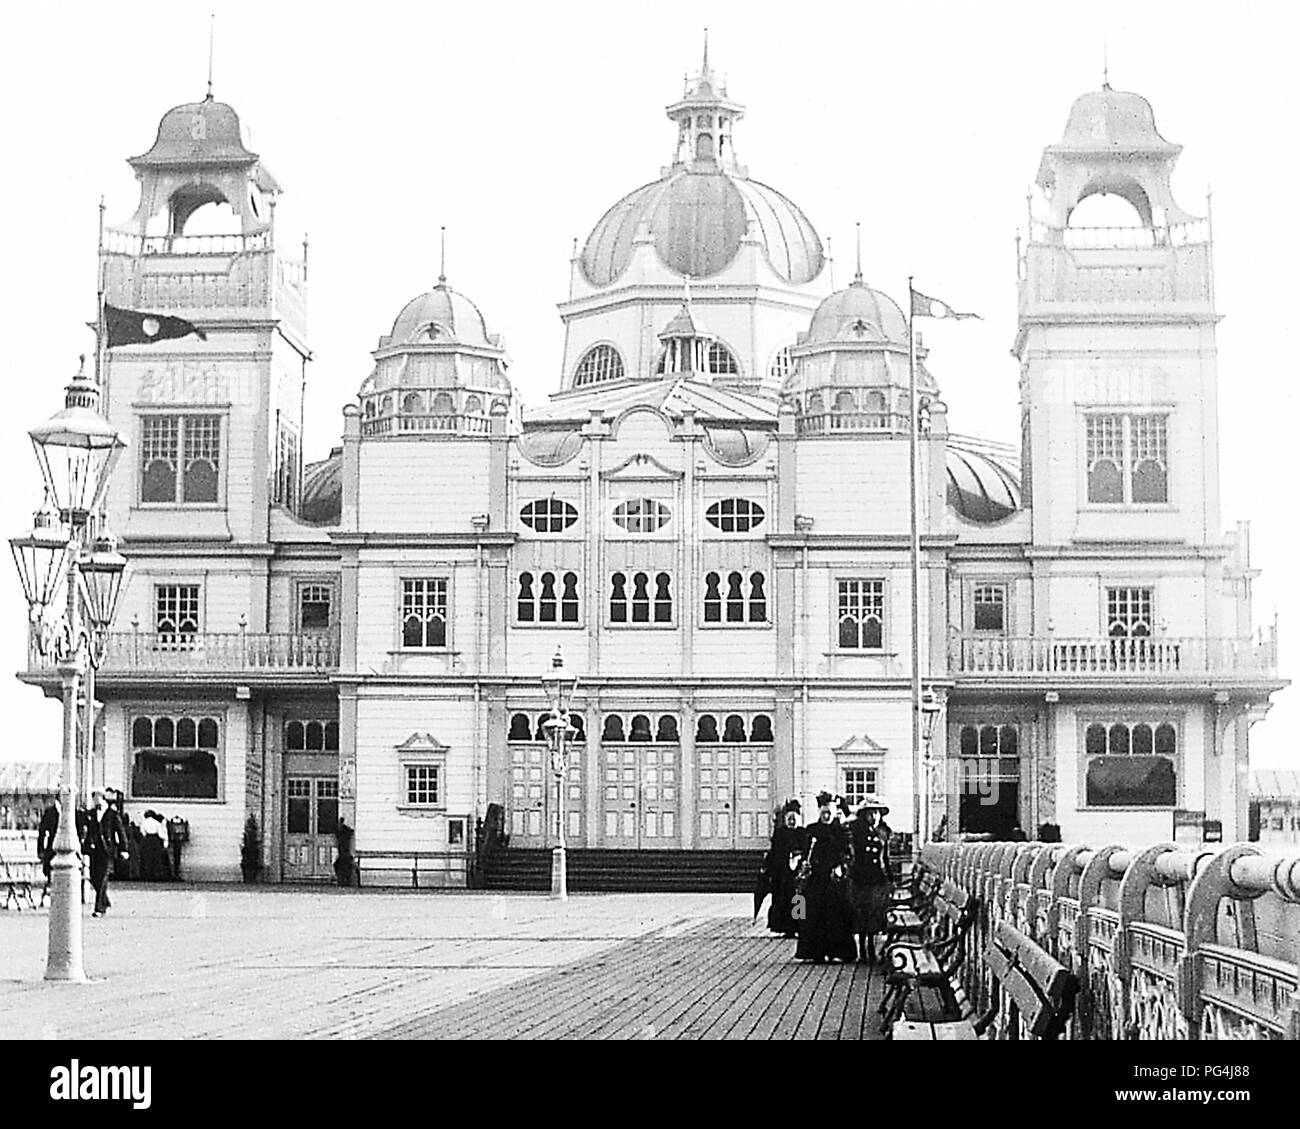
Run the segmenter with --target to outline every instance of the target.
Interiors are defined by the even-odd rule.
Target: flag
[[[958,312],[946,303],[912,290],[911,295],[911,309],[912,317],[951,318],[957,319],[980,318],[980,315],[973,313]]]
[[[104,321],[106,332],[106,344],[108,348],[132,344],[151,344],[158,341],[183,337],[193,334],[206,341],[206,334],[188,321],[178,317],[121,309],[105,303],[104,310]]]

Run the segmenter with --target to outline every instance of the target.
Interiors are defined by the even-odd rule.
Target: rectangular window
[[[1107,635],[1113,638],[1144,638],[1152,635],[1154,592],[1153,588],[1118,587],[1107,589]]]
[[[140,498],[143,503],[169,504],[209,504],[217,502],[221,451],[221,417],[217,415],[143,415],[141,437]]]
[[[330,585],[309,583],[299,586],[299,626],[302,631],[326,630],[331,626],[333,590]]]
[[[200,620],[200,587],[196,585],[156,585],[155,590],[155,631],[161,643],[173,645],[192,645],[199,630]]]
[[[282,422],[279,426],[277,441],[277,460],[272,501],[296,512],[299,502],[299,442],[297,434]]]
[[[1006,623],[1005,611],[1006,599],[1006,585],[983,584],[975,586],[973,593],[973,627],[977,631],[1004,632]]]
[[[1175,807],[1177,799],[1177,731],[1172,721],[1104,722],[1097,721],[1087,724],[1084,731],[1085,763],[1084,797],[1088,807]]]
[[[878,768],[849,767],[843,769],[842,795],[852,809],[869,799],[878,796]]]
[[[402,646],[408,648],[441,648],[446,646],[447,628],[448,580],[443,578],[402,579]]]
[[[873,579],[841,579],[837,581],[838,601],[838,646],[844,649],[877,649],[883,646],[884,581]]]
[[[410,806],[437,806],[440,802],[440,766],[431,764],[409,764],[405,766],[406,784],[406,804]]]
[[[1168,502],[1168,455],[1167,416],[1163,414],[1096,414],[1087,416],[1085,425],[1087,492],[1087,502],[1097,504],[1160,504]]]

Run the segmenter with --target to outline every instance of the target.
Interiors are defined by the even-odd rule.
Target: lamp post
[[[61,814],[55,839],[50,881],[51,905],[45,980],[85,982],[82,958],[82,922],[78,892],[79,856],[75,824],[77,788],[76,712],[79,680],[102,660],[106,634],[116,608],[125,561],[116,550],[116,542],[97,519],[109,477],[126,441],[98,411],[100,391],[94,380],[85,373],[83,366],[65,389],[65,408],[29,432],[45,484],[45,502],[35,516],[32,532],[9,541],[28,607],[32,656],[52,660],[60,676],[63,705],[63,767],[60,788]],[[48,615],[62,585],[66,601],[64,615],[51,621]],[[87,735],[87,765],[91,738]]]
[[[566,813],[565,791],[569,760],[568,747],[571,736],[578,731],[570,724],[569,711],[578,678],[567,670],[559,647],[541,680],[551,708],[550,716],[543,722],[551,748],[551,768],[556,780],[556,794],[557,844],[552,853],[552,871],[551,896],[561,900],[567,899]]]
[[[931,807],[934,791],[934,774],[938,764],[932,754],[932,745],[933,735],[942,706],[939,695],[929,688],[921,693],[921,722],[924,752],[924,781],[922,843],[930,841],[933,833],[933,824]]]

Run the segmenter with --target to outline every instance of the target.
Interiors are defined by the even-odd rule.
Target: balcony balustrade
[[[337,633],[259,633],[244,631],[213,633],[149,633],[138,631],[111,632],[107,638],[100,678],[142,673],[165,675],[324,674],[338,669],[340,644]],[[29,670],[36,672],[53,671],[52,661],[42,657],[32,645],[29,654]]]
[[[1273,632],[1259,638],[1201,638],[1158,636],[1130,638],[1007,637],[969,634],[952,636],[950,651],[950,671],[955,677],[1085,679],[1106,678],[1188,679],[1223,675],[1271,677],[1276,674],[1276,638]]]

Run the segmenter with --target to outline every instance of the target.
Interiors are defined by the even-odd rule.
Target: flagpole
[[[102,373],[105,331],[104,321],[105,287],[104,233],[105,200],[102,194],[99,203],[97,263],[97,295],[96,342],[94,362],[94,375],[97,386],[103,391],[103,373]],[[101,401],[107,409],[107,397],[102,397]]]
[[[908,322],[910,423],[909,431],[910,504],[911,628],[911,695],[914,850],[918,855],[928,833],[928,790],[922,771],[921,734],[920,613],[920,558],[918,466],[919,460],[919,409],[917,385],[917,363],[914,327],[915,315],[913,278],[909,275]]]

